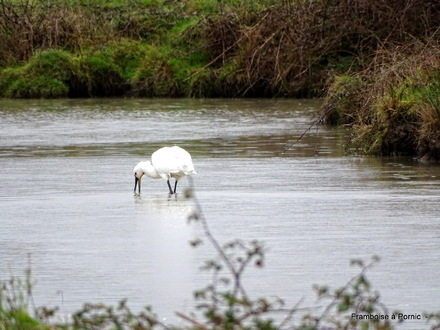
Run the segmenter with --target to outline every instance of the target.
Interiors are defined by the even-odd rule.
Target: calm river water
[[[302,308],[314,304],[313,284],[328,284],[335,288],[344,285],[358,270],[349,266],[350,259],[380,256],[382,260],[368,272],[367,276],[388,307],[409,314],[440,310],[440,166],[401,159],[352,157],[344,154],[345,137],[340,132],[324,128],[312,129],[284,155],[283,150],[291,144],[310,126],[318,101],[292,100],[93,99],[89,100],[58,100],[0,101],[0,279],[22,276],[30,258],[36,305],[58,306],[67,317],[87,302],[102,302],[113,304],[127,297],[129,306],[136,310],[149,304],[165,322],[179,324],[174,311],[191,312],[194,305],[192,292],[206,285],[211,275],[199,269],[204,261],[213,257],[213,250],[206,243],[195,250],[187,242],[203,235],[198,224],[188,224],[186,220],[193,206],[181,193],[188,185],[187,178],[180,181],[177,195],[169,198],[165,181],[144,178],[140,197],[133,194],[133,167],[159,147],[177,144],[191,152],[198,175],[193,176],[198,198],[214,235],[223,243],[233,238],[261,240],[268,249],[264,269],[249,271],[243,282],[253,296],[279,295],[290,307],[302,299]],[[425,328],[424,320],[407,323],[408,328]]]

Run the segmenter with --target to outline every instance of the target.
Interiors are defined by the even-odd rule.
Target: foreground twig
[[[247,300],[247,295],[244,289],[240,283],[240,276],[243,270],[242,268],[236,269],[229,257],[225,253],[224,249],[220,245],[216,239],[215,239],[210,230],[202,209],[200,204],[195,194],[195,190],[193,180],[191,176],[189,176],[190,190],[191,197],[194,203],[197,220],[201,222],[204,233],[207,238],[214,248],[233,276],[234,280],[234,294],[237,294],[239,291]]]

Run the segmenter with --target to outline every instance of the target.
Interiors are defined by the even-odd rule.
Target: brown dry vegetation
[[[362,71],[336,77],[327,94],[321,113],[323,122],[334,125],[343,125],[352,128],[352,144],[356,149],[369,154],[388,155],[414,155],[420,158],[440,160],[440,44],[432,37],[429,41],[423,42],[419,40],[393,51],[384,51],[379,54],[368,68]]]
[[[339,1],[284,1],[265,10],[253,13],[232,11],[229,7],[223,8],[219,14],[208,18],[199,24],[211,58],[216,60],[218,65],[222,67],[228,64],[234,68],[233,75],[236,88],[233,94],[240,96],[319,96],[326,87],[327,80],[339,72],[358,71],[367,68],[380,52],[403,45],[416,38],[424,38],[432,36],[440,24],[440,6],[437,2],[416,0],[412,1],[359,1],[343,0]]]

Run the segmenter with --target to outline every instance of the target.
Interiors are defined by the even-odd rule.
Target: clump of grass
[[[116,56],[103,55],[101,51],[81,56],[75,56],[68,52],[61,50],[49,50],[36,53],[26,64],[0,71],[0,96],[14,98],[46,98],[108,96],[122,95],[126,88],[121,66],[115,64],[121,54],[116,51]]]
[[[31,272],[30,261],[29,266],[25,271],[25,277],[13,277],[6,281],[0,281],[0,329],[22,329],[39,330],[50,329],[49,320],[56,312],[58,308],[36,307],[34,301],[32,293],[33,286]]]
[[[104,57],[92,54],[81,58],[78,62],[79,74],[76,78],[78,79],[82,88],[76,96],[84,96],[82,95],[85,91],[87,96],[116,96],[122,94],[124,87],[124,80],[120,68]],[[71,91],[74,93],[77,91]]]
[[[432,159],[440,160],[440,79],[438,79],[433,82],[425,86],[419,90],[419,95],[417,103],[414,108],[415,115],[421,120],[418,128],[417,150],[419,150],[419,154]]]
[[[67,97],[69,93],[69,88],[67,84],[72,75],[72,62],[70,53],[60,50],[51,50],[49,51],[39,52],[34,55],[27,64],[23,66],[4,70],[0,74],[1,81],[0,88],[1,96],[15,98],[37,98],[44,97],[48,98]]]
[[[143,66],[143,63],[150,53],[152,48],[143,42],[124,38],[124,39],[113,41],[94,49],[85,52],[77,58],[77,63],[78,71],[72,94],[79,96],[119,96],[124,94],[130,90],[132,84],[135,80]],[[158,65],[158,63],[153,64]]]
[[[428,45],[416,42],[411,47],[403,48],[396,52],[385,52],[378,54],[375,60],[376,64],[368,69],[352,75],[349,81],[346,77],[337,78],[329,90],[322,109],[322,117],[325,123],[333,125],[347,125],[353,128],[352,142],[358,149],[369,154],[388,155],[409,155],[440,160],[440,123],[439,119],[440,79],[440,61],[437,55],[440,50],[440,46],[431,40]],[[356,82],[362,82],[359,89]],[[349,82],[341,85],[341,82]]]
[[[100,54],[100,56],[105,58],[119,68],[124,79],[128,80],[132,79],[139,67],[143,58],[145,57],[147,50],[147,45],[141,41],[130,39],[124,39],[119,40],[111,42],[104,46],[94,53]]]
[[[149,45],[146,49],[145,55],[142,59],[139,66],[132,79],[133,93],[140,96],[167,96],[171,91],[173,82],[172,81],[169,68],[166,62],[171,50],[165,47],[160,47]]]
[[[361,98],[363,91],[367,88],[367,84],[362,79],[359,75],[353,74],[344,74],[346,75],[336,76],[328,91],[327,97],[324,101],[324,105],[322,111],[322,121],[328,124],[341,126],[349,125],[355,123],[361,115],[362,108],[362,98]]]
[[[385,92],[377,101],[375,105],[377,120],[377,127],[380,131],[382,138],[382,142],[380,146],[380,154],[388,155],[395,154],[407,154],[412,155],[416,153],[416,146],[418,118],[415,116],[414,107],[417,95],[414,92],[413,87],[404,82],[402,85],[388,87]],[[375,151],[373,148],[369,151]]]

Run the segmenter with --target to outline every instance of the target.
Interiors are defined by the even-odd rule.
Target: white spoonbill
[[[137,164],[134,169],[135,183],[134,190],[135,194],[137,185],[139,194],[141,190],[141,180],[144,174],[151,178],[157,179],[161,178],[167,181],[170,194],[176,193],[177,184],[180,179],[191,174],[196,174],[192,161],[191,155],[185,150],[177,146],[171,147],[163,147],[154,152],[151,157],[151,161],[144,161]],[[175,178],[174,190],[172,190],[170,183],[170,178]]]

